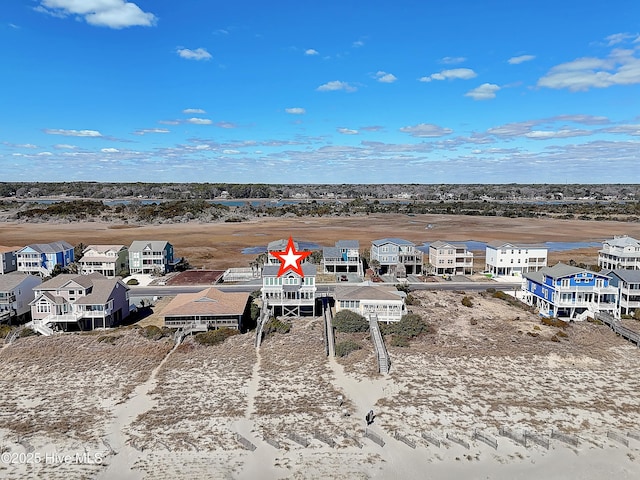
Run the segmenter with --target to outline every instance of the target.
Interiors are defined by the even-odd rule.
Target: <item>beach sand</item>
[[[152,479],[232,478],[242,479],[313,478],[492,478],[570,478],[599,479],[608,474],[626,480],[640,477],[640,441],[626,434],[640,431],[640,350],[614,335],[607,327],[586,322],[569,326],[558,342],[550,340],[560,329],[542,325],[536,315],[514,308],[486,293],[467,293],[474,307],[461,306],[462,292],[415,292],[420,305],[412,306],[436,331],[412,342],[408,348],[390,347],[391,371],[387,376],[376,373],[372,344],[364,333],[358,339],[362,349],[352,356],[335,359],[325,357],[321,318],[294,319],[290,333],[270,335],[257,350],[252,333],[231,337],[222,345],[202,347],[189,338],[176,347],[167,339],[149,341],[135,329],[117,330],[108,335],[122,335],[112,344],[98,341],[99,335],[71,335],[20,339],[0,351],[0,410],[3,414],[0,444],[6,453],[100,454],[101,464],[0,465],[1,478],[113,478]],[[366,437],[364,416],[371,408],[377,417],[368,429],[385,442],[383,447]],[[522,442],[525,430],[530,436],[526,447],[503,435],[505,430]],[[574,445],[549,437],[552,430],[565,434]],[[497,442],[497,449],[474,437],[475,431]],[[533,444],[531,434],[549,445]],[[439,448],[425,438],[440,440]]]
[[[363,348],[342,359],[325,357],[321,318],[294,319],[290,334],[269,336],[257,351],[252,333],[232,337],[220,346],[200,346],[189,337],[177,347],[169,338],[150,341],[133,328],[87,334],[21,338],[0,349],[0,478],[190,479],[195,478],[279,479],[376,478],[433,479],[486,478],[491,479],[640,478],[640,350],[614,335],[607,327],[586,322],[562,330],[541,324],[538,317],[485,294],[467,293],[474,307],[462,306],[463,292],[414,292],[420,304],[409,307],[434,327],[434,333],[418,338],[408,348],[389,347],[392,368],[388,375],[377,374],[373,347],[366,333],[352,336]],[[73,243],[128,243],[135,238],[167,239],[176,245],[176,252],[214,268],[237,266],[253,257],[240,254],[241,249],[288,236],[325,245],[340,239],[359,239],[363,248],[371,239],[397,235],[419,243],[437,240],[500,240],[529,243],[549,241],[598,241],[620,233],[640,237],[640,225],[627,223],[444,216],[377,216],[365,217],[286,219],[261,219],[240,224],[182,224],[118,228],[105,224],[0,224],[0,244],[14,245],[63,239]],[[365,436],[365,415],[370,409],[377,415],[368,432],[380,437],[384,447]],[[595,264],[595,248],[564,253],[590,262]],[[478,432],[487,442],[497,441],[497,449],[475,437]],[[529,434],[527,446],[522,445],[525,431]]]

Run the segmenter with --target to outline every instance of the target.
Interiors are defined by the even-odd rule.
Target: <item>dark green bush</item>
[[[215,345],[223,343],[226,339],[232,336],[239,334],[239,330],[224,327],[217,329],[199,333],[194,336],[194,340],[200,344],[205,345]]]
[[[492,297],[502,300],[510,304],[510,305],[535,314],[535,307],[528,305],[516,298],[501,291],[495,291],[492,295]]]
[[[342,310],[336,314],[333,319],[333,325],[338,332],[350,333],[359,332],[365,332],[370,328],[367,319],[358,313],[347,310]]]
[[[335,347],[336,356],[343,357],[347,356],[352,352],[361,349],[361,346],[356,342],[352,340],[347,340],[337,343]]]
[[[137,279],[133,278],[127,281],[127,285],[139,285],[139,281]]]
[[[291,324],[287,322],[280,320],[275,317],[273,317],[266,322],[264,327],[263,332],[265,336],[275,332],[283,334],[288,334],[291,328]]]
[[[466,296],[465,295],[461,301],[462,305],[466,307],[471,308],[473,307],[473,303],[470,297]]]
[[[395,335],[407,338],[408,339],[414,338],[422,334],[432,333],[432,328],[424,322],[420,315],[412,313],[410,313],[403,316],[400,321],[380,326],[381,328],[381,332],[385,335]]]

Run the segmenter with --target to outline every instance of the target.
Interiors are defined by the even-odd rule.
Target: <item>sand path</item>
[[[136,419],[140,415],[155,407],[157,402],[151,398],[151,392],[158,386],[157,374],[172,354],[181,344],[180,339],[156,367],[155,367],[146,381],[135,388],[133,395],[126,401],[115,406],[113,413],[114,418],[104,441],[114,453],[107,467],[96,478],[100,480],[110,480],[116,478],[120,480],[141,480],[145,477],[142,472],[134,469],[134,465],[140,456],[141,452],[126,442],[124,432]]]
[[[259,393],[259,385],[262,379],[261,372],[261,358],[260,347],[256,347],[256,362],[253,369],[251,378],[247,385],[246,396],[247,394],[247,405],[244,417],[233,424],[233,429],[245,438],[249,440],[257,447],[255,451],[248,453],[244,459],[243,468],[238,474],[238,479],[274,478],[280,478],[287,473],[284,469],[275,466],[277,458],[278,451],[273,447],[254,435],[255,427],[253,419],[255,415],[255,400]]]

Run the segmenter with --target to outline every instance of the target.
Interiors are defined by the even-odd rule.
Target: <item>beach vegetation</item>
[[[352,340],[346,340],[336,344],[335,349],[336,356],[340,357],[344,357],[355,351],[360,350],[361,348],[360,344]]]
[[[348,310],[341,310],[334,315],[333,324],[337,332],[347,333],[366,332],[369,328],[369,323],[365,317],[355,312]]]

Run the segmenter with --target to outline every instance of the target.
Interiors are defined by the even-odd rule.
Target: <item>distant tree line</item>
[[[384,199],[393,198],[409,200],[438,201],[526,201],[549,200],[564,201],[573,200],[590,201],[617,200],[640,200],[640,185],[636,184],[366,184],[294,184],[282,185],[276,184],[188,183],[142,183],[62,182],[0,182],[0,198],[16,198],[20,199],[58,197],[71,197],[87,199],[129,199],[133,198],[173,200],[209,200],[218,198],[247,199],[307,198],[312,199]]]

